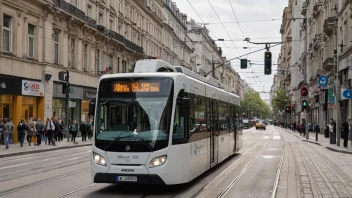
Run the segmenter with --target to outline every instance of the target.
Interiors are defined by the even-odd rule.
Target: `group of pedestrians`
[[[39,147],[42,143],[42,139],[46,144],[56,146],[56,142],[60,142],[63,141],[64,136],[71,136],[71,140],[75,144],[77,144],[76,139],[79,131],[82,135],[82,141],[87,141],[87,134],[89,139],[92,138],[92,124],[83,120],[79,126],[75,120],[71,123],[69,123],[69,132],[67,135],[66,123],[59,118],[50,118],[52,119],[47,118],[45,122],[40,119],[30,117],[27,122],[23,117],[20,122],[16,127],[12,122],[11,119],[0,119],[0,138],[3,134],[5,145],[8,150],[9,146],[10,137],[17,128],[18,136],[18,140],[22,148],[26,137],[29,146],[33,145],[32,144],[32,138],[35,137],[37,141],[34,145]],[[70,141],[70,137],[67,137],[69,142]],[[0,141],[1,144],[1,138]]]

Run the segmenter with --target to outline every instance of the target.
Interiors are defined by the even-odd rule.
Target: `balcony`
[[[143,47],[141,47],[137,45],[125,38],[124,41],[125,46],[130,49],[134,51],[139,53],[143,53]]]
[[[87,24],[91,27],[95,29],[97,29],[96,21],[88,16],[85,16],[86,20],[85,20]]]
[[[305,16],[307,12],[307,4],[308,3],[304,2],[302,8],[301,15]]]
[[[101,33],[107,36],[109,36],[109,31],[105,26],[101,25],[97,25],[97,30]]]
[[[56,6],[70,14],[82,20],[82,21],[86,21],[86,18],[85,13],[76,7],[68,3],[64,0],[53,0],[54,7],[55,6]]]
[[[318,49],[320,46],[321,41],[322,43],[322,34],[316,34],[314,38],[313,44],[313,48],[316,49]]]
[[[337,28],[337,24],[336,17],[327,17],[329,18],[325,19],[323,29],[324,27],[324,32],[330,37],[336,29]]]
[[[323,61],[323,65],[322,68],[327,71],[331,71],[335,65],[334,60],[334,58],[332,57],[330,58],[326,58],[324,62]]]
[[[112,30],[109,30],[109,37],[110,37],[115,40],[119,42],[124,43],[124,37],[116,32]]]

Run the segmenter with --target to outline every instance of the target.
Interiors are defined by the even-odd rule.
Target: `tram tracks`
[[[50,182],[59,180],[60,179],[78,174],[90,170],[90,167],[86,167],[77,171],[73,171],[65,174],[56,176],[46,179],[40,180],[36,182],[31,183],[26,185],[24,185],[14,188],[3,191],[0,191],[0,196],[4,196],[10,194],[26,189],[34,187],[40,185]]]

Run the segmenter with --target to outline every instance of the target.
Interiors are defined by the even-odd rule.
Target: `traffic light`
[[[302,87],[304,88],[301,88],[301,96],[305,97],[306,96],[308,95],[308,89],[306,87]]]
[[[285,112],[290,114],[291,112],[291,107],[290,106],[286,106],[285,111]]]
[[[248,60],[246,59],[240,59],[241,65],[240,63],[241,69],[247,69],[247,64]]]
[[[307,105],[308,107],[307,100],[303,100],[302,103],[302,110],[307,110]]]
[[[270,51],[266,51],[265,53],[264,68],[264,74],[267,75],[271,75],[272,71],[272,53]]]

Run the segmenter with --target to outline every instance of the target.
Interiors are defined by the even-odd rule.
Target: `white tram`
[[[174,67],[160,60],[151,59],[138,61],[135,67],[134,73],[104,75],[100,78],[97,93],[97,99],[90,102],[90,113],[95,115],[94,124],[94,137],[92,151],[91,172],[94,183],[121,183],[164,184],[169,185],[189,182],[235,153],[242,147],[242,130],[237,116],[240,104],[240,97],[225,90],[229,90],[213,78],[205,78],[182,67]]]

